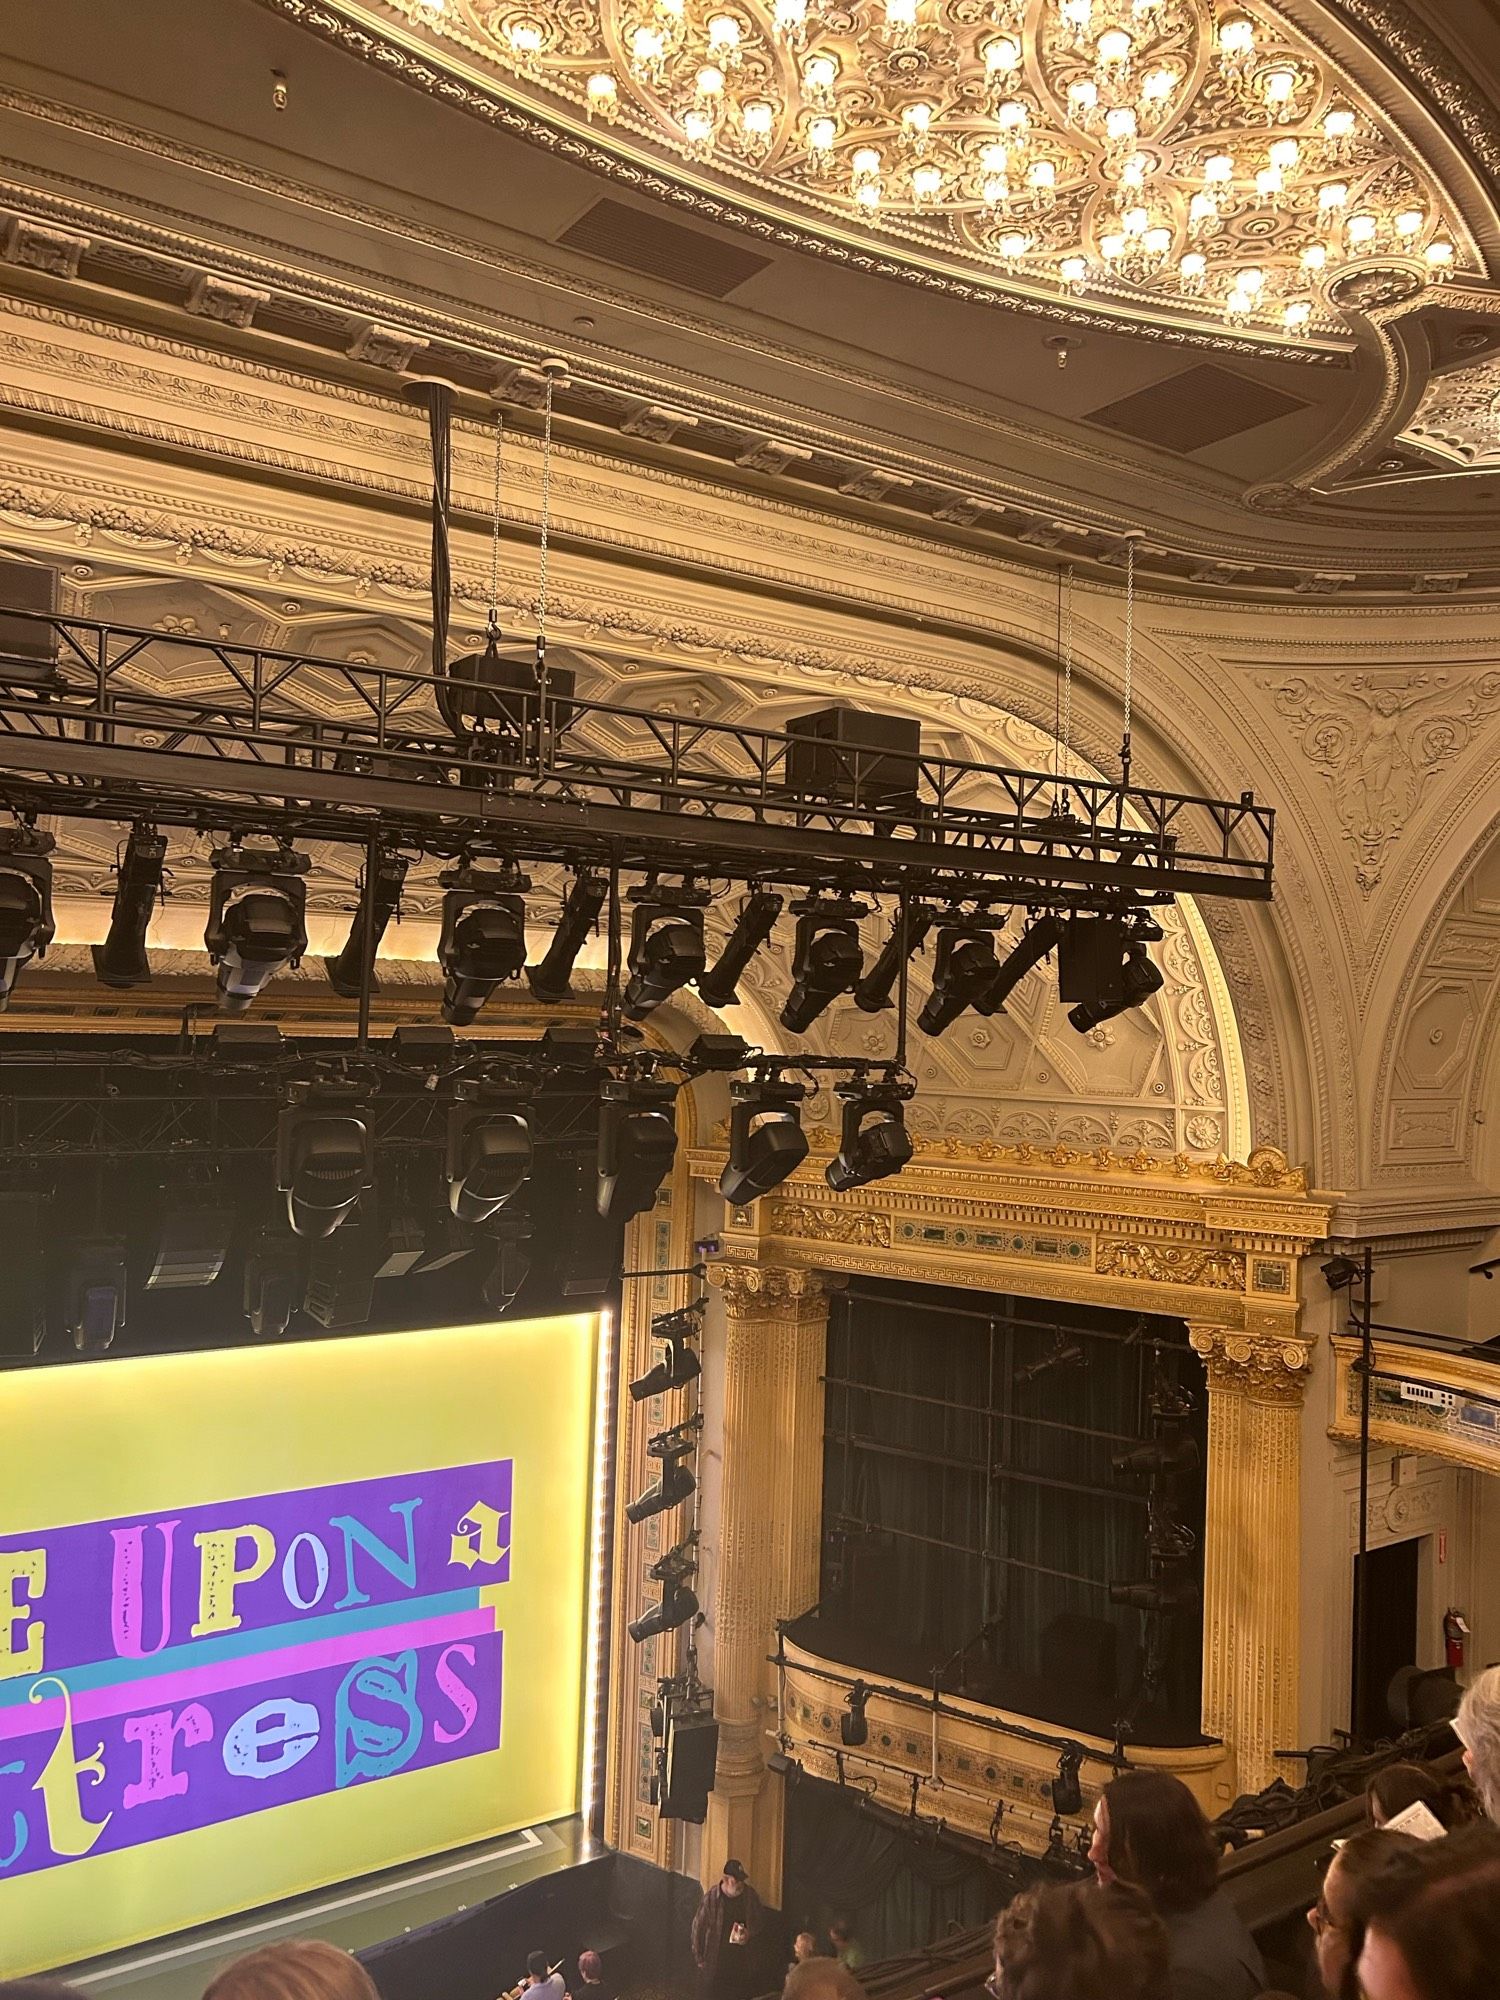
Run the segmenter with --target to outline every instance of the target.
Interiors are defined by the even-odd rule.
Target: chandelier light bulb
[[[1122,28],[1109,29],[1099,37],[1096,47],[1097,58],[1102,65],[1111,68],[1122,68],[1129,65],[1133,46],[1131,35]]]
[[[878,178],[869,178],[859,182],[854,191],[856,200],[859,205],[872,210],[878,208],[882,197],[881,185]]]
[[[1207,272],[1207,258],[1202,252],[1190,251],[1183,254],[1178,263],[1179,276],[1185,290],[1195,291],[1201,288]]]
[[[1307,301],[1292,301],[1285,306],[1283,314],[1283,324],[1290,331],[1295,331],[1307,326],[1312,316],[1312,307]]]
[[[519,55],[528,56],[540,53],[545,45],[545,32],[540,23],[530,17],[518,17],[509,23],[506,32],[512,49]]]
[[[741,107],[740,117],[743,130],[752,138],[758,140],[770,139],[775,123],[775,107],[768,101],[761,99],[751,99]]]
[[[1143,239],[1143,244],[1146,251],[1156,258],[1165,258],[1172,248],[1172,233],[1169,228],[1158,225],[1147,230]]]
[[[1218,42],[1221,53],[1226,57],[1241,58],[1253,53],[1255,44],[1255,28],[1250,16],[1240,13],[1226,15],[1219,25]]]
[[[799,42],[806,31],[807,0],[775,0],[773,19],[775,28],[786,40]]]
[[[837,79],[838,67],[834,59],[826,55],[820,55],[811,58],[806,64],[803,73],[805,86],[813,97],[820,98],[832,92]]]
[[[696,93],[701,98],[711,98],[721,95],[725,86],[725,75],[723,70],[713,65],[704,65],[698,70],[696,78]]]
[[[1176,79],[1171,69],[1157,68],[1147,73],[1142,81],[1140,94],[1143,103],[1157,105],[1165,103],[1172,95],[1176,86]]]
[[[1226,313],[1233,318],[1246,318],[1254,310],[1255,300],[1253,296],[1236,288],[1230,291],[1225,302]]]
[[[1141,189],[1145,184],[1148,163],[1143,155],[1137,152],[1125,160],[1120,169],[1120,182],[1123,187],[1129,189]]]
[[[1438,237],[1429,243],[1425,252],[1425,258],[1430,271],[1438,278],[1446,277],[1451,269],[1455,253],[1454,246],[1449,239]]]
[[[879,148],[871,147],[861,147],[854,152],[851,162],[852,171],[858,177],[867,177],[879,174],[882,166],[882,154]]]
[[[1090,25],[1092,16],[1092,0],[1061,0],[1060,11],[1063,21],[1077,33],[1085,32]]]
[[[1148,210],[1141,206],[1134,206],[1123,213],[1121,220],[1123,229],[1127,237],[1144,237],[1150,225],[1150,218]]]
[[[1099,100],[1098,86],[1092,79],[1079,78],[1068,85],[1068,102],[1070,111],[1076,120],[1086,121],[1097,108]]]
[[[1235,288],[1245,293],[1253,299],[1259,296],[1265,285],[1265,275],[1263,270],[1258,267],[1246,267],[1238,272],[1235,278]]]
[[[1300,153],[1299,143],[1295,138],[1283,137],[1273,142],[1268,150],[1268,158],[1269,164],[1284,172],[1289,171],[1296,167]]]
[[[665,53],[665,41],[661,31],[649,25],[641,24],[634,29],[631,36],[630,49],[632,60],[641,68],[651,68],[660,63]]]
[[[1268,105],[1275,107],[1287,106],[1294,96],[1297,80],[1296,71],[1283,67],[1277,67],[1265,72],[1260,80],[1261,91]]]
[[[942,189],[944,177],[942,168],[932,162],[914,167],[911,174],[911,182],[913,193],[919,201],[929,201],[935,199]]]
[[[1213,185],[1226,185],[1233,181],[1234,175],[1234,160],[1232,155],[1225,153],[1218,153],[1208,156],[1204,163],[1204,176],[1207,183]]]
[[[1003,174],[992,174],[984,179],[982,186],[982,195],[986,204],[992,207],[1001,205],[1008,200],[1010,192],[1008,178]]]
[[[1259,170],[1256,175],[1256,187],[1258,196],[1263,200],[1267,200],[1282,192],[1284,188],[1284,177],[1280,168],[1273,164]]]
[[[1333,107],[1326,112],[1323,121],[1323,132],[1330,141],[1339,142],[1351,137],[1355,128],[1355,112],[1345,107]]]
[[[1031,247],[1031,237],[1024,232],[1014,231],[1002,235],[999,239],[998,246],[1000,255],[1008,261],[1014,261],[1024,257]]]
[[[1419,208],[1409,208],[1398,213],[1395,219],[1395,227],[1398,234],[1404,238],[1412,238],[1420,233],[1426,221],[1425,212]]]
[[[996,123],[1002,131],[1020,133],[1028,124],[1028,109],[1024,102],[1016,99],[1008,99],[999,105],[996,111]]]
[[[1101,255],[1109,263],[1115,263],[1123,256],[1126,246],[1126,238],[1121,232],[1107,232],[1099,238]]]
[[[1340,181],[1323,183],[1318,189],[1318,206],[1321,211],[1328,213],[1338,210],[1347,204],[1349,191],[1347,184]]]
[[[992,77],[1007,75],[1019,66],[1022,56],[1021,45],[1013,37],[1007,35],[993,37],[984,44],[982,53],[987,73]]]
[[[693,107],[686,111],[683,117],[683,129],[690,144],[696,149],[705,149],[711,146],[714,135],[715,123],[712,113],[700,107]]]
[[[1087,258],[1081,255],[1071,255],[1062,259],[1059,268],[1061,278],[1066,285],[1073,289],[1080,289],[1087,283],[1089,268]]]
[[[885,0],[885,23],[888,30],[901,41],[908,40],[914,36],[917,22],[917,0]]]
[[[986,172],[1004,177],[1008,174],[1009,160],[1008,148],[1002,143],[990,142],[981,149],[979,158],[982,169]]]
[[[612,117],[618,106],[618,87],[615,77],[610,72],[595,72],[589,76],[585,89],[589,111]]]
[[[739,58],[742,36],[741,24],[736,17],[725,14],[711,16],[708,22],[708,44],[710,51],[719,55],[728,63],[735,63]]]
[[[1327,263],[1328,253],[1326,245],[1321,242],[1310,242],[1302,248],[1300,260],[1303,270],[1315,273],[1324,269]]]
[[[922,101],[916,101],[904,107],[901,116],[902,126],[909,135],[915,137],[924,137],[929,130],[934,113],[932,104]]]
[[[838,128],[836,120],[828,115],[814,117],[807,126],[807,143],[812,152],[825,154],[831,151],[837,138]]]
[[[1368,244],[1374,241],[1378,232],[1378,222],[1376,216],[1368,212],[1359,212],[1349,218],[1345,229],[1350,244]]]
[[[1027,177],[1028,183],[1033,189],[1051,191],[1056,188],[1057,172],[1055,163],[1049,159],[1038,159],[1029,166]]]
[[[1218,221],[1218,208],[1214,197],[1209,193],[1201,191],[1192,195],[1189,206],[1189,221],[1196,231],[1215,227]]]
[[[1137,131],[1137,118],[1134,109],[1128,105],[1110,108],[1106,115],[1105,128],[1107,138],[1114,143],[1129,143],[1135,139]]]

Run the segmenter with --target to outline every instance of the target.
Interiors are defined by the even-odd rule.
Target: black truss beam
[[[1049,886],[1145,899],[1183,893],[1263,900],[1271,895],[1275,815],[1247,792],[1233,802],[922,756],[912,761],[911,796],[893,803],[873,794],[857,751],[835,751],[833,797],[790,783],[788,735],[536,691],[507,691],[502,722],[452,731],[441,716],[495,701],[478,682],[20,611],[55,664],[0,660],[0,798],[16,811],[217,829],[293,829],[307,839],[364,840],[372,833],[443,856],[480,842],[501,844],[521,860],[613,861],[627,869],[661,868],[807,884],[837,876],[869,889],[1044,902]]]

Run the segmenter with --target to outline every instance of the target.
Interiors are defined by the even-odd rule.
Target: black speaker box
[[[906,718],[836,706],[788,719],[785,788],[790,793],[863,806],[916,803],[921,747],[919,722]]]
[[[54,628],[45,623],[5,615],[0,609],[0,684],[47,689],[63,685],[58,668],[58,639]],[[56,614],[59,571],[47,565],[0,559],[0,608],[46,614]]]
[[[662,1780],[659,1803],[660,1816],[702,1824],[706,1819],[709,1797],[715,1782],[719,1724],[710,1716],[702,1715],[679,1719],[669,1713],[667,1718]]]

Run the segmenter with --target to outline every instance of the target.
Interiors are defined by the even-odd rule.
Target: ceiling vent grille
[[[724,242],[649,211],[603,197],[577,219],[556,239],[560,244],[616,266],[659,279],[707,297],[722,298],[768,266],[771,260],[736,244]]]
[[[1158,448],[1180,454],[1197,451],[1310,406],[1302,399],[1212,363],[1205,363],[1164,379],[1089,413],[1086,421]]]

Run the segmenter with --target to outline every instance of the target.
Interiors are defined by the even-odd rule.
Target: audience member
[[[1485,1824],[1462,1828],[1443,1839],[1422,1843],[1382,1880],[1379,1902],[1370,1917],[1357,1967],[1363,2000],[1494,2000],[1500,1989],[1500,1828]]]
[[[58,1979],[42,1976],[11,1981],[0,1981],[0,2000],[87,2000],[82,1990]]]
[[[1489,1666],[1465,1691],[1453,1727],[1464,1748],[1464,1762],[1487,1817],[1500,1825],[1500,1666]]]
[[[702,1898],[691,1928],[691,1950],[706,2000],[745,2000],[755,1990],[759,1955],[758,1944],[764,1925],[764,1909],[739,1860],[726,1860],[719,1880]]]
[[[1217,1885],[1219,1855],[1205,1815],[1187,1786],[1165,1772],[1134,1770],[1122,1773],[1105,1786],[1097,1805],[1089,1858],[1102,1885],[1119,1880],[1142,1888],[1166,1927],[1170,1943],[1170,1970],[1166,1990],[1172,2000],[1253,2000],[1265,1987],[1265,1970],[1259,1951],[1237,1912]]]
[[[207,1987],[202,2000],[378,2000],[377,1988],[358,1960],[332,1944],[318,1941],[291,1941],[262,1947],[233,1961]]]
[[[602,1960],[597,1952],[585,1950],[578,1959],[578,1983],[574,1990],[574,2000],[616,2000],[616,1989],[613,1983],[606,1979]]]
[[[800,1964],[822,1955],[817,1937],[811,1931],[804,1930],[797,1932],[794,1942],[794,1951],[793,1964]]]
[[[1423,1844],[1410,1835],[1371,1828],[1357,1833],[1333,1851],[1317,1901],[1306,1913],[1314,1934],[1315,1959],[1323,1991],[1330,2000],[1359,2000],[1357,1965],[1371,1913],[1380,1906],[1383,1885],[1402,1856]]]
[[[850,1921],[845,1918],[837,1918],[829,1924],[829,1936],[833,1950],[833,1955],[850,1973],[856,1973],[865,1961],[865,1954],[853,1932]]]
[[[1448,1779],[1427,1765],[1413,1762],[1397,1762],[1384,1766],[1371,1777],[1366,1787],[1366,1804],[1374,1827],[1381,1828],[1415,1805],[1424,1805],[1446,1832],[1479,1818],[1480,1806],[1471,1786],[1461,1778]]]
[[[866,2000],[863,1990],[851,1972],[834,1958],[819,1955],[791,1967],[783,1986],[782,2000]]]
[[[1169,1947],[1166,1930],[1143,1891],[1121,1881],[1098,1884],[1080,1882],[1023,1892],[998,1916],[995,1933],[995,1977],[989,1988],[992,2000],[1159,2000],[1167,1990]]]
[[[545,1951],[533,1951],[527,1957],[527,1975],[523,1990],[528,2000],[567,2000],[567,1988],[560,1969],[550,1970]]]

